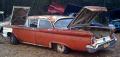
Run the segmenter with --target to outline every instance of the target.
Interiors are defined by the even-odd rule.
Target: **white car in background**
[[[0,34],[2,32],[3,28],[3,23],[4,15],[4,11],[0,11]]]

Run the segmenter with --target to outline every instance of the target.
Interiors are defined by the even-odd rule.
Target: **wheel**
[[[59,44],[57,44],[56,49],[56,51],[62,53],[66,54],[69,53],[70,49],[67,47],[63,45]]]
[[[3,31],[3,27],[0,28],[0,33],[4,32]]]
[[[19,43],[19,42],[14,35],[10,35],[10,43],[14,45],[18,45]]]

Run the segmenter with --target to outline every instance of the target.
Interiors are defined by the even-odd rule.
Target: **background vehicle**
[[[117,9],[111,10],[109,13],[109,20],[110,18],[109,23],[109,24],[113,24],[115,26],[116,32],[120,32],[120,9],[119,8]]]
[[[65,7],[62,5],[56,2],[58,1],[55,1],[57,0],[53,1],[51,5],[49,5],[48,9],[48,13],[51,14],[61,14],[62,15],[64,13]]]
[[[112,24],[115,26],[116,32],[120,32],[120,19],[115,19],[117,20],[113,20],[109,23]]]
[[[3,29],[3,25],[4,13],[3,11],[0,11],[0,33],[1,33]]]

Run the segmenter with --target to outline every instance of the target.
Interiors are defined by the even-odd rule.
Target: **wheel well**
[[[57,44],[61,44],[59,43],[51,43],[51,48],[53,49],[57,47]],[[64,44],[63,45],[70,49],[72,48],[69,48],[70,47]]]
[[[3,27],[1,27],[0,30],[1,34],[3,31]]]
[[[57,44],[58,43],[51,43],[51,47],[52,49],[56,48]]]
[[[10,32],[8,32],[7,35],[9,37],[13,34]]]

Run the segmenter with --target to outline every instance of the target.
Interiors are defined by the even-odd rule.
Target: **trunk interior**
[[[111,32],[112,32],[111,29],[107,28],[109,27],[104,27],[92,26],[87,26],[83,27],[78,27],[70,28],[74,30],[75,29],[76,30],[83,29],[83,30],[92,32],[95,37],[98,38],[109,36],[110,36]]]

